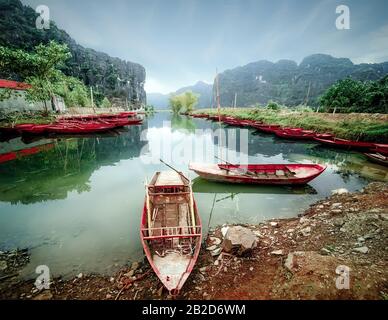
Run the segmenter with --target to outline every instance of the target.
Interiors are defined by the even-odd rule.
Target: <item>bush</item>
[[[296,106],[294,109],[295,111],[300,112],[314,112],[314,111],[311,107],[304,105],[298,105],[300,106]]]
[[[275,102],[271,100],[270,100],[267,105],[266,108],[270,110],[279,110],[281,109],[279,105]]]
[[[110,108],[111,106],[111,102],[106,98],[108,97],[104,97],[104,98],[101,103],[101,107],[104,108]]]

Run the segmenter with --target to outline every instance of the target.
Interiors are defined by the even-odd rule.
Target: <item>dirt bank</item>
[[[244,226],[253,232],[258,244],[247,257],[238,257],[228,253],[220,253],[222,234],[221,227],[212,230],[201,253],[196,267],[184,287],[178,299],[388,299],[387,241],[388,221],[388,183],[372,183],[360,192],[337,194],[313,204],[300,218],[273,220],[257,225],[248,225]],[[111,276],[83,275],[64,281],[59,278],[54,279],[49,290],[39,292],[34,286],[32,281],[18,281],[15,277],[0,281],[0,299],[171,299],[146,262],[136,263]],[[335,272],[339,265],[349,267],[349,289],[336,289],[336,279],[340,276]],[[205,249],[211,247],[212,251]]]

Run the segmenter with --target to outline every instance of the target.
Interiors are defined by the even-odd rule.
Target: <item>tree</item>
[[[64,101],[67,107],[84,107],[91,106],[91,102],[89,97],[88,90],[82,81],[73,77],[69,77],[63,76],[61,81],[57,82],[56,86],[54,88],[54,92],[64,98]]]
[[[377,81],[371,81],[363,82],[354,80],[349,78],[339,81],[333,85],[320,97],[319,101],[323,111],[328,112],[360,112],[373,113],[378,112],[383,113],[387,113],[388,109],[388,76],[385,77]]]
[[[41,44],[35,47],[35,52],[26,52],[22,50],[5,47],[0,46],[0,72],[13,74],[21,80],[31,84],[31,88],[27,90],[26,100],[37,102],[44,102],[47,113],[47,107],[46,102],[52,100],[56,94],[63,97],[67,106],[71,107],[76,106],[84,107],[90,104],[87,88],[81,81],[73,77],[65,76],[60,70],[64,65],[65,61],[71,57],[67,45],[62,45],[52,41],[47,45]]]
[[[174,113],[178,113],[183,111],[187,112],[191,112],[194,108],[198,102],[199,96],[200,95],[195,94],[190,91],[188,91],[178,95],[171,95],[169,99],[169,103],[170,107],[173,112]]]
[[[103,100],[102,99],[101,107],[104,108],[109,108],[111,107],[111,103],[105,96]]]

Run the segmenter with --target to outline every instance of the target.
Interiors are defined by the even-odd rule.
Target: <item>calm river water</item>
[[[271,135],[259,134],[252,130],[246,131],[248,149],[243,154],[250,163],[280,163],[297,162],[326,164],[328,168],[324,173],[305,187],[263,187],[228,185],[207,182],[199,179],[187,169],[188,161],[201,159],[199,152],[194,151],[191,155],[176,153],[174,146],[184,147],[203,144],[206,139],[213,147],[218,141],[212,137],[210,129],[219,129],[220,125],[206,120],[175,116],[168,113],[158,113],[144,121],[142,125],[131,127],[117,136],[66,138],[23,142],[19,137],[0,144],[0,153],[45,144],[45,149],[39,153],[0,164],[0,250],[20,248],[30,248],[31,260],[22,272],[25,277],[35,276],[35,268],[39,265],[48,265],[52,274],[69,276],[84,272],[108,273],[128,262],[142,257],[142,250],[139,238],[139,224],[144,199],[145,179],[150,179],[154,171],[167,169],[157,161],[150,163],[150,158],[159,159],[159,148],[163,149],[162,157],[194,179],[193,189],[206,234],[209,226],[227,223],[257,223],[270,218],[293,217],[302,212],[312,203],[329,195],[333,189],[346,188],[351,191],[360,189],[370,181],[379,180],[388,180],[388,170],[381,166],[368,162],[362,154],[326,148],[312,142],[304,143],[281,140]],[[223,129],[234,129],[238,138],[241,129],[222,126]],[[234,151],[236,147],[227,145],[228,151]],[[217,162],[211,154],[210,161]]]

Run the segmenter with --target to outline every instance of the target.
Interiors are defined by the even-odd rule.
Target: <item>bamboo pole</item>
[[[219,120],[220,122],[220,102],[219,85],[219,78],[218,71],[216,68],[216,88],[217,92],[216,90],[217,98],[217,108]]]
[[[148,189],[148,185],[147,178],[145,182],[146,192],[146,200],[147,218],[147,222],[148,236],[151,236],[150,232],[151,226],[151,220],[150,203],[149,205],[150,199]]]
[[[189,183],[190,197],[190,208],[191,214],[192,226],[193,226],[192,231],[195,235],[196,231],[196,223],[194,211],[194,204],[193,193],[191,184],[191,180]]]

